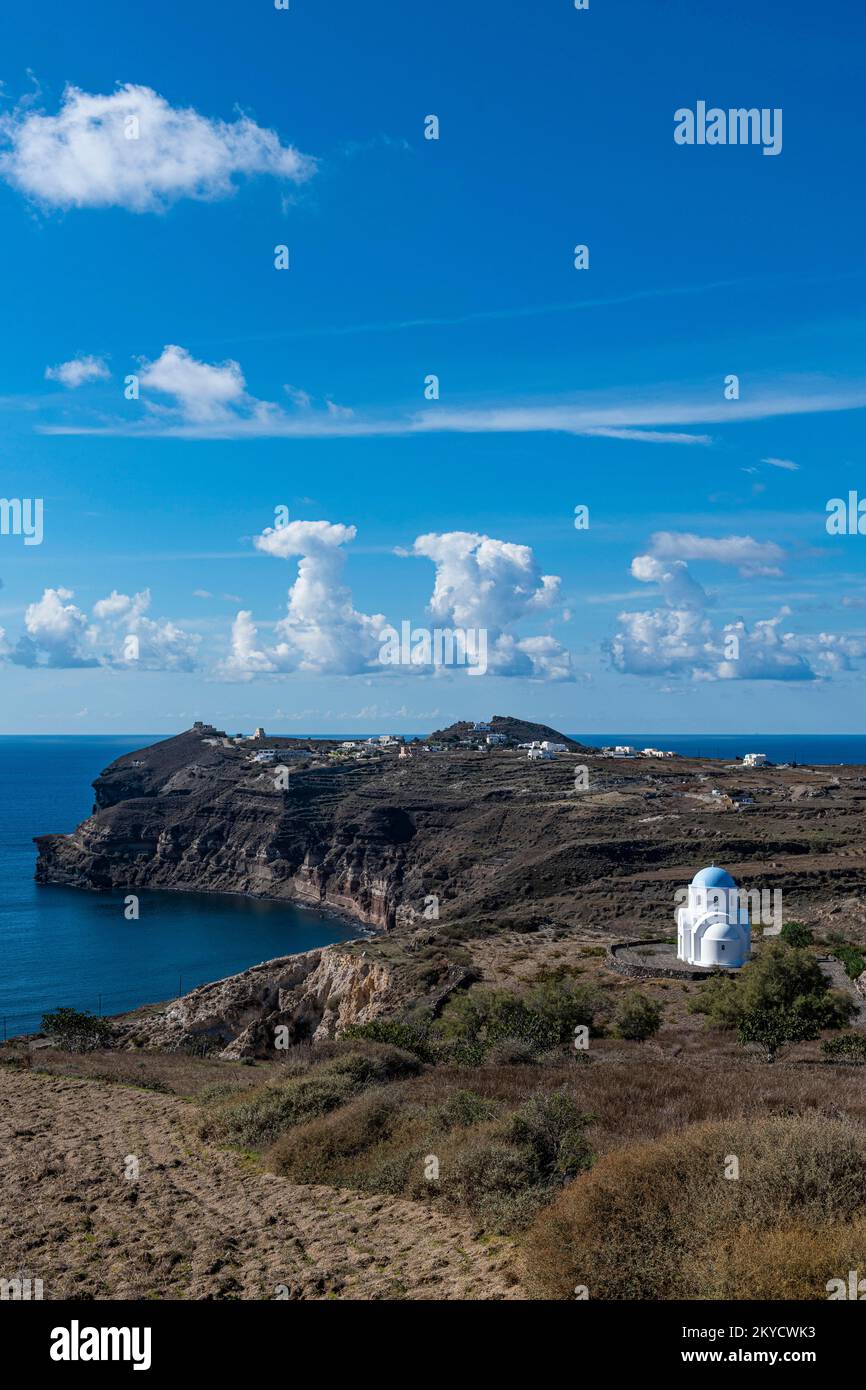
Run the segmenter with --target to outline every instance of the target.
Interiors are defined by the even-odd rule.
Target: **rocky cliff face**
[[[233,976],[200,987],[161,1010],[120,1025],[120,1045],[175,1050],[207,1043],[226,1058],[273,1054],[278,1027],[285,1046],[304,1040],[319,1041],[335,1037],[350,1025],[370,1022],[389,1010],[399,996],[394,972],[380,960],[367,960],[364,950],[329,947],[294,956],[274,959]]]
[[[119,759],[95,781],[95,813],[72,833],[38,837],[37,879],[91,889],[152,888],[240,893],[331,906],[382,930],[428,924],[478,933],[509,927],[527,931],[553,923],[633,936],[636,927],[672,928],[676,892],[705,863],[724,864],[745,889],[782,890],[786,917],[849,927],[847,903],[861,903],[866,892],[866,858],[862,830],[866,808],[866,769],[744,769],[706,760],[608,760],[576,747],[549,762],[532,763],[515,747],[478,750],[453,743],[438,754],[418,748],[403,758],[395,747],[360,761],[330,757],[335,747],[284,740],[275,764],[254,761],[256,745],[234,743],[217,730],[201,727]],[[738,811],[735,796],[749,795],[749,810]],[[520,724],[520,732],[538,733],[541,726]],[[276,771],[288,767],[288,783]]]
[[[304,901],[345,911],[361,921],[384,929],[394,924],[407,851],[416,829],[407,812],[365,796],[365,785],[374,773],[372,766],[335,766],[323,761],[322,755],[287,746],[283,761],[272,764],[253,761],[255,747],[236,744],[210,728],[170,739],[114,763],[95,781],[95,813],[71,834],[38,836],[37,880],[90,889],[143,888],[227,892]]]

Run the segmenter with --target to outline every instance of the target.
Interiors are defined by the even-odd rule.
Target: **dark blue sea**
[[[344,940],[355,934],[349,923],[316,910],[221,895],[153,892],[140,892],[140,920],[127,922],[123,913],[124,894],[98,894],[34,883],[35,848],[31,838],[37,834],[70,831],[93,810],[92,780],[114,759],[155,741],[152,736],[0,737],[0,1038],[38,1028],[42,1012],[64,1004],[109,1014],[174,996],[199,984],[236,972],[264,960]]]
[[[866,764],[866,734],[811,734],[697,734],[681,735],[624,733],[608,734],[591,734],[571,733],[571,737],[593,746],[631,745],[639,749],[649,746],[672,751],[684,756],[717,758],[729,761],[741,759],[748,752],[763,752],[771,763],[794,763],[812,765]]]

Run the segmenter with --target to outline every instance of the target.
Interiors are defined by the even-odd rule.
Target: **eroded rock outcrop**
[[[286,1043],[334,1038],[350,1025],[370,1022],[398,1003],[393,973],[383,961],[367,958],[363,950],[334,946],[268,961],[238,974],[201,986],[156,1012],[119,1025],[118,1045],[173,1050],[207,1044],[226,1058],[265,1055],[274,1051],[275,1030],[282,1025]]]

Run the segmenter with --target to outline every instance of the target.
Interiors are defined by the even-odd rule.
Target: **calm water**
[[[650,746],[673,751],[684,756],[699,756],[733,760],[741,758],[746,752],[764,752],[772,763],[794,762],[805,764],[851,764],[866,765],[866,734],[840,734],[828,735],[704,734],[682,735],[620,733],[612,734],[587,734],[573,733],[572,737],[593,746],[631,745],[637,748]]]
[[[0,1039],[5,1018],[7,1035],[37,1029],[43,1011],[64,1004],[110,1013],[170,997],[206,981],[236,972],[264,960],[343,940],[354,934],[349,924],[317,911],[226,896],[142,891],[140,921],[125,921],[122,894],[95,894],[54,886],[38,886],[33,879],[36,834],[70,831],[93,810],[92,780],[115,758],[155,741],[152,735],[120,737],[0,737]]]

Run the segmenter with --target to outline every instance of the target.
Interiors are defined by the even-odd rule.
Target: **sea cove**
[[[91,782],[113,759],[153,741],[152,734],[121,737],[0,737],[0,770],[5,791],[0,811],[0,1036],[11,1035],[37,1028],[43,1011],[64,1004],[112,1013],[164,998],[271,958],[344,940],[358,933],[349,920],[313,909],[220,894],[141,892],[139,921],[125,919],[123,893],[90,893],[33,882],[35,848],[31,838],[48,827],[69,832],[92,808]]]

